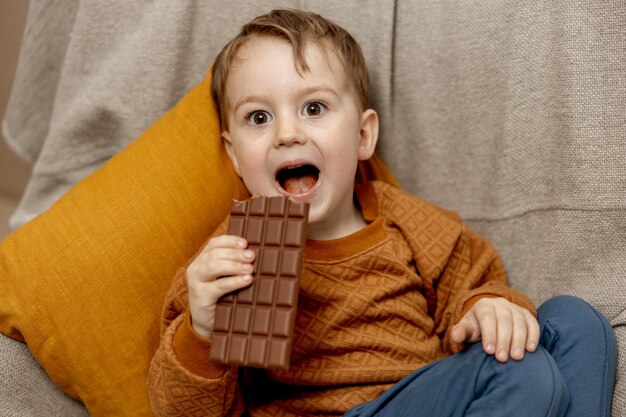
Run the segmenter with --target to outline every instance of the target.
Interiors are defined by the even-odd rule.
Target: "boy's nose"
[[[295,144],[302,144],[306,141],[305,137],[303,133],[299,128],[297,121],[293,120],[281,120],[277,125],[277,130],[275,140],[275,147],[286,146],[291,146]]]

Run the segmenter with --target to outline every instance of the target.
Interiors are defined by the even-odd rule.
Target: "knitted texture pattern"
[[[530,299],[507,287],[504,269],[494,249],[482,238],[463,224],[455,214],[438,208],[382,182],[374,182],[357,188],[357,195],[367,227],[347,237],[329,241],[308,241],[305,253],[290,369],[286,371],[247,370],[238,374],[237,369],[211,365],[201,359],[208,356],[210,341],[198,341],[186,317],[187,296],[184,269],[176,276],[165,306],[161,346],[154,359],[150,374],[150,391],[155,414],[162,416],[206,415],[211,416],[236,416],[246,409],[251,416],[342,415],[351,407],[374,398],[417,368],[462,349],[450,340],[449,331],[473,302],[482,296],[502,296],[535,312]]]

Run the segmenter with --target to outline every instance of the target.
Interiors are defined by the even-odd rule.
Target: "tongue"
[[[316,184],[317,180],[316,176],[312,174],[308,174],[298,177],[291,177],[286,179],[282,185],[283,188],[290,194],[296,195],[305,193],[309,190]]]

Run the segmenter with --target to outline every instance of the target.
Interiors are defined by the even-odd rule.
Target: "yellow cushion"
[[[209,91],[209,76],[128,147],[95,173],[78,184],[50,209],[5,239],[0,246],[0,332],[25,342],[56,384],[71,395],[83,401],[93,416],[151,416],[146,389],[147,372],[151,358],[158,345],[160,314],[164,296],[175,272],[198,248],[229,210],[231,197],[243,198],[248,194],[233,170],[221,143],[219,125]]]
[[[92,175],[78,184],[50,209],[5,239],[0,245],[0,332],[27,343],[31,351],[57,385],[70,395],[83,401],[93,416],[152,416],[145,387],[149,364],[158,345],[159,323],[164,295],[168,289],[175,271],[191,257],[228,212],[232,198],[242,199],[249,195],[232,168],[221,142],[218,119],[209,93],[210,74],[174,107],[123,151]],[[359,181],[371,178],[383,179],[395,184],[395,180],[385,165],[376,157],[359,167]]]

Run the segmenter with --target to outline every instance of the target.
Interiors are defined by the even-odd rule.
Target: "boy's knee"
[[[519,385],[528,386],[528,391],[532,391],[543,392],[550,391],[553,386],[560,386],[564,381],[556,364],[551,356],[543,347],[539,346],[535,352],[526,352],[523,359],[519,361],[509,360],[504,364],[507,377],[515,380]]]
[[[572,316],[593,314],[596,310],[583,299],[569,295],[558,295],[547,300],[538,308],[538,312],[542,314]]]
[[[564,378],[552,357],[541,345],[535,352],[526,353],[521,361],[509,361],[512,370],[509,374],[516,375],[519,379],[519,383],[523,385],[521,391],[526,393],[525,394],[529,401],[536,403],[538,413],[545,410],[546,416],[554,416],[565,415],[569,401],[569,392]],[[528,414],[531,415],[544,415],[542,414]]]
[[[566,295],[560,295],[548,300],[538,308],[538,317],[541,325],[547,324],[558,332],[564,332],[571,337],[577,335],[581,338],[586,339],[592,339],[597,341],[604,339],[609,341],[613,337],[612,328],[606,317],[585,301],[577,297]]]
[[[504,364],[496,364],[495,366],[503,365],[500,381],[505,381],[505,384],[509,385],[512,393],[517,393],[512,395],[519,395],[518,401],[522,404],[532,404],[532,413],[527,415],[561,416],[565,413],[569,400],[569,394],[566,383],[554,360],[547,351],[540,346],[535,352],[527,353],[521,361],[510,360]]]

